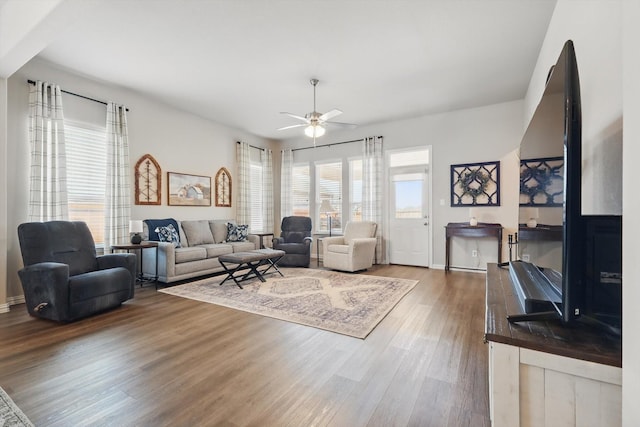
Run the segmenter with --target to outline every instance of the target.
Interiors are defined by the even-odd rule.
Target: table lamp
[[[331,237],[332,228],[331,221],[331,215],[334,211],[334,210],[331,206],[328,199],[324,199],[321,203],[319,211],[327,216],[328,220],[329,236]]]
[[[131,243],[134,244],[140,244],[142,240],[142,237],[140,233],[144,232],[143,231],[143,221],[141,220],[130,220],[129,223],[129,230],[130,234],[134,234],[131,237]]]

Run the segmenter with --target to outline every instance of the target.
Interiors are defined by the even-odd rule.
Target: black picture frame
[[[451,165],[450,169],[451,173],[451,207],[490,206],[500,206],[500,161],[490,161],[492,162],[471,163]]]
[[[547,207],[559,207],[563,206],[564,200],[564,158],[560,156],[558,157],[551,157],[528,159],[521,159],[520,164],[520,188],[519,205],[524,206]]]

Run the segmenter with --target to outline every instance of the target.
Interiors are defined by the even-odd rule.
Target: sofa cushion
[[[173,243],[174,247],[179,248],[180,246],[180,238],[178,232],[171,223],[166,226],[162,227],[158,227],[154,230],[158,235],[159,241],[164,242]]]
[[[210,228],[214,238],[215,243],[223,243],[226,241],[227,233],[227,224],[230,223],[236,224],[232,221],[220,220],[211,220],[209,222]]]
[[[212,258],[217,257],[221,255],[228,254],[233,252],[233,247],[228,244],[220,244],[216,243],[212,244],[201,245],[201,247],[206,249],[207,258]]]
[[[285,251],[288,254],[301,254],[305,255],[310,253],[310,246],[298,243],[281,243],[277,245],[277,249]]]
[[[178,264],[193,261],[199,260],[207,258],[207,252],[206,248],[202,247],[188,247],[186,248],[179,248],[175,249],[175,263]]]
[[[228,246],[229,244],[233,249],[234,253],[246,251],[251,251],[256,250],[256,245],[252,242],[248,241],[245,241],[241,242],[228,242]]]
[[[179,229],[178,223],[175,219],[171,218],[165,219],[145,219],[144,222],[147,227],[148,231],[148,240],[153,241],[160,241],[158,234],[155,230],[159,227],[165,227],[170,224],[177,230]]]
[[[191,221],[182,221],[181,224],[190,247],[203,244],[213,244],[214,240],[207,220],[195,220]]]
[[[109,268],[111,269],[93,271],[69,277],[69,302],[73,303],[95,299],[111,293],[122,292],[130,293],[131,283],[131,273],[125,268],[121,267]]]
[[[241,242],[246,240],[248,235],[248,225],[236,225],[232,223],[227,223],[227,233],[226,242]]]

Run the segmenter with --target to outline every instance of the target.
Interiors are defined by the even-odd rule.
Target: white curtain
[[[105,250],[109,250],[110,245],[126,243],[129,239],[129,222],[131,214],[131,192],[129,162],[129,149],[127,123],[126,107],[109,102],[107,108],[106,130],[107,134],[107,174],[105,198]]]
[[[31,85],[29,99],[29,137],[31,150],[30,183],[28,217],[31,221],[68,220],[68,210],[66,168],[66,157],[63,114],[61,90],[59,86],[52,83],[37,81],[35,85]]]
[[[273,232],[274,219],[273,186],[273,161],[272,150],[268,149],[264,149],[261,153],[261,157],[263,180],[263,222],[264,232]]]
[[[251,224],[250,194],[250,145],[243,142],[237,143],[237,159],[238,181],[236,220],[238,224]]]
[[[382,240],[383,233],[382,224],[382,206],[383,170],[382,137],[369,137],[364,139],[363,148],[363,159],[362,178],[363,182],[362,207],[362,219],[377,222],[377,232],[376,263],[382,263],[384,259]]]
[[[280,216],[283,218],[292,215],[293,209],[292,181],[293,179],[293,151],[290,149],[281,151],[282,158],[281,163],[281,209]]]

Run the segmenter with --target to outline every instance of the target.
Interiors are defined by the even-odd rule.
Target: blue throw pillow
[[[236,225],[232,223],[227,223],[227,235],[226,242],[237,242],[246,241],[248,234],[248,225]]]
[[[171,223],[166,226],[162,227],[158,227],[154,230],[157,234],[160,242],[164,242],[173,243],[174,247],[179,248],[180,246],[180,240],[179,235],[177,231]]]
[[[172,218],[168,218],[166,219],[145,219],[144,221],[147,226],[149,234],[148,240],[153,241],[160,241],[158,234],[155,230],[160,227],[165,227],[171,224],[177,232],[179,230],[177,222]]]

